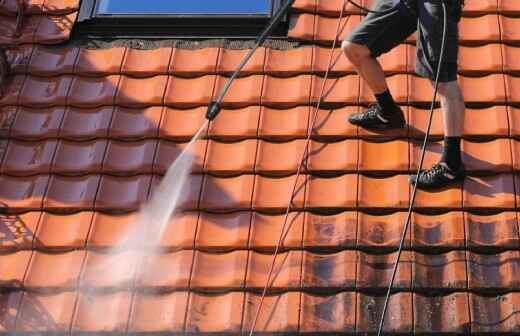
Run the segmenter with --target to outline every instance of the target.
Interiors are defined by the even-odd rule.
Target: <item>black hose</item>
[[[410,225],[412,213],[416,197],[417,187],[417,182],[422,172],[428,140],[430,135],[434,111],[436,99],[438,92],[439,82],[441,70],[444,61],[444,57],[447,32],[447,12],[445,0],[441,0],[443,12],[443,33],[439,61],[435,80],[433,97],[429,113],[429,120],[427,129],[423,143],[421,156],[417,174],[417,178],[414,184],[413,190],[410,202],[405,225],[401,238],[398,251],[397,259],[394,265],[389,286],[388,287],[385,300],[377,335],[382,336],[384,324],[390,298],[398,268],[408,229]]]

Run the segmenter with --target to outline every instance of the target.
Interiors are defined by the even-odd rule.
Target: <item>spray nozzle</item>
[[[211,121],[220,113],[221,109],[220,103],[216,102],[211,102],[208,107],[208,109],[206,114],[206,118],[210,121]]]

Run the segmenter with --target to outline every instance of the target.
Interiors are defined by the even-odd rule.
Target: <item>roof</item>
[[[16,0],[0,0],[0,45],[6,47],[13,74],[7,79],[0,107],[0,333],[27,332],[109,332],[233,333],[250,330],[281,227],[327,64],[342,0],[297,0],[291,18],[290,37],[304,43],[290,50],[260,49],[226,97],[225,110],[210,126],[191,152],[198,158],[182,213],[171,221],[161,243],[163,254],[118,278],[108,276],[129,253],[114,255],[106,252],[126,232],[140,205],[147,200],[164,173],[204,120],[205,107],[246,52],[218,47],[194,50],[166,47],[144,51],[115,45],[104,49],[85,49],[66,44],[78,10],[79,0],[28,0],[20,35],[16,37]],[[316,332],[341,332],[359,334],[376,331],[410,196],[407,175],[416,168],[431,95],[430,84],[414,75],[413,38],[381,59],[396,100],[406,108],[409,127],[403,131],[378,135],[346,124],[345,117],[374,99],[338,49],[323,105],[312,133],[312,155],[306,160],[275,272],[256,330],[275,333]],[[520,332],[520,242],[518,218],[520,153],[520,61],[520,3],[510,0],[468,1],[461,24],[460,79],[468,107],[463,140],[464,158],[470,176],[462,186],[435,193],[419,192],[385,327],[388,334],[516,333]],[[426,166],[439,159],[442,128],[440,114],[436,112]],[[362,17],[349,5],[341,37]]]

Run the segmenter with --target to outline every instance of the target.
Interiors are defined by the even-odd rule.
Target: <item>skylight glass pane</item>
[[[192,14],[196,15],[209,14],[251,14],[270,15],[272,0],[98,0],[98,14]]]

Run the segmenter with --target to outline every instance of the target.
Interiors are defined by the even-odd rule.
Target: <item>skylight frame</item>
[[[224,14],[162,13],[152,14],[148,13],[140,14],[124,14],[120,13],[114,14],[99,13],[99,7],[102,0],[82,0],[78,21],[74,28],[74,34],[81,37],[118,39],[135,38],[161,39],[168,38],[193,39],[222,38],[254,38],[258,35],[287,0],[270,0],[270,13],[252,14],[236,13]],[[288,28],[287,18],[273,33],[273,37],[286,37]]]

